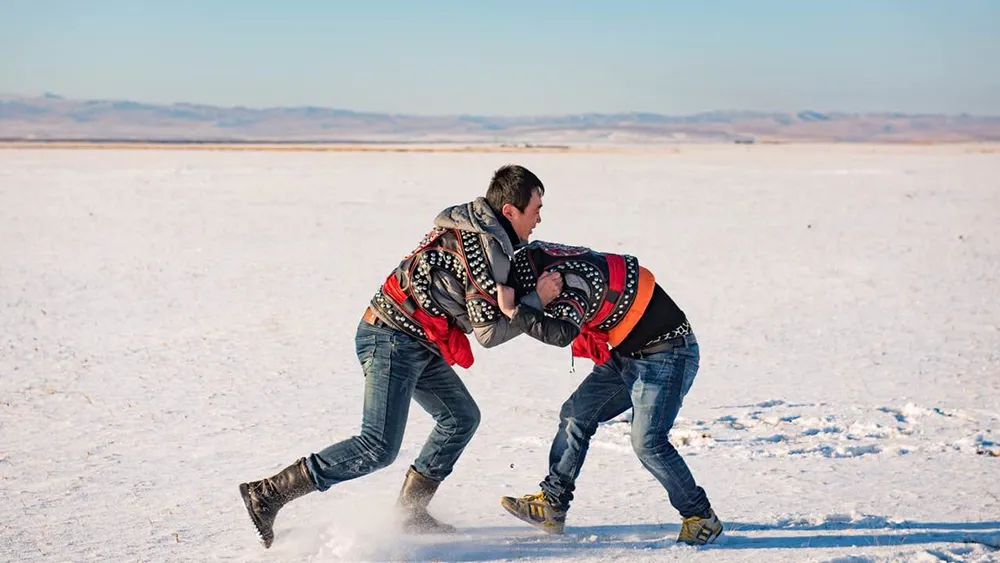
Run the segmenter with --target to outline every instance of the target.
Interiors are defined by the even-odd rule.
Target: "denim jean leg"
[[[596,431],[598,424],[611,419],[628,409],[631,405],[628,391],[621,378],[619,360],[613,358],[603,365],[595,367],[561,408],[559,426],[550,448],[548,476],[539,484],[542,490],[553,504],[562,509],[566,510],[572,500],[576,480],[584,463],[590,440]]]
[[[421,475],[440,482],[451,474],[455,464],[474,434],[480,422],[480,412],[476,403],[456,372],[440,358],[435,356],[417,381],[413,397],[418,404],[433,417],[436,422],[413,466]]]
[[[690,386],[698,367],[697,343],[643,358],[627,360],[626,378],[632,382],[631,399],[633,404],[632,445],[641,462],[665,488],[672,506],[684,517],[706,514],[710,506],[705,490],[697,485],[689,469],[681,456],[668,440],[668,434],[679,411],[684,393]]]
[[[306,464],[319,490],[325,490],[335,484],[365,475],[391,464],[398,454],[408,416],[408,409],[416,382],[426,363],[426,359],[411,353],[399,345],[411,337],[387,329],[361,324],[356,337],[357,353],[365,375],[365,392],[362,425],[359,434],[330,446],[307,457]]]

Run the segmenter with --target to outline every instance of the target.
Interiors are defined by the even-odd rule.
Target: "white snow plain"
[[[1000,149],[993,145],[910,146],[792,145],[784,146],[685,146],[639,152],[544,154],[476,153],[213,152],[177,150],[0,150],[0,560],[405,560],[980,561],[1000,561],[1000,217]],[[605,424],[594,438],[563,537],[546,536],[505,514],[498,498],[536,492],[561,404],[587,372],[587,361],[569,373],[569,352],[522,338],[489,351],[473,345],[477,363],[461,374],[484,413],[478,433],[431,505],[432,512],[461,529],[455,536],[412,537],[394,531],[391,511],[404,474],[432,425],[428,416],[415,406],[398,461],[380,472],[301,499],[281,510],[272,549],[261,548],[238,495],[237,483],[269,475],[295,460],[359,430],[363,380],[354,351],[353,332],[371,295],[397,261],[419,241],[440,208],[482,195],[494,168],[508,162],[524,163],[542,178],[548,190],[536,238],[637,255],[688,314],[702,346],[702,367],[671,435],[728,528],[718,544],[700,548],[675,545],[679,521],[661,488],[632,455],[625,420]]]

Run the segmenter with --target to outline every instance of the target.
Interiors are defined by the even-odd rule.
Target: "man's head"
[[[535,226],[541,222],[540,212],[544,193],[544,185],[530,170],[518,165],[505,165],[495,172],[486,194],[486,198],[493,210],[509,220],[515,232],[522,241],[527,242]]]

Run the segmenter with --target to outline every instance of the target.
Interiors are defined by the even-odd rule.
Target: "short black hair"
[[[500,214],[504,204],[512,204],[519,210],[523,212],[531,199],[533,192],[537,190],[540,195],[544,195],[544,186],[537,176],[523,166],[508,164],[495,171],[485,197],[495,213]]]

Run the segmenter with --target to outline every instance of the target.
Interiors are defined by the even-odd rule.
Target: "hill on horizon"
[[[1000,141],[1000,116],[926,114],[821,112],[808,109],[794,112],[715,111],[679,116],[642,112],[520,116],[447,115],[431,116],[368,112],[312,106],[249,108],[186,103],[159,104],[122,100],[73,100],[49,93],[38,96],[0,96],[0,141],[72,141],[267,142],[363,142],[518,143],[549,144],[792,141],[819,142],[939,142]]]

